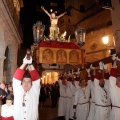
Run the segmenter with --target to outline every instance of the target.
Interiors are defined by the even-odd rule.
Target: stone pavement
[[[52,108],[51,105],[50,101],[48,98],[46,102],[45,101],[45,106],[43,108],[39,108],[39,120],[58,120],[57,113],[58,108],[56,107],[57,108]]]

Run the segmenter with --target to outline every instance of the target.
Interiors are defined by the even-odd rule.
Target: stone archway
[[[9,59],[10,57],[9,58],[10,52],[8,47],[7,46],[5,52],[5,56],[6,60],[5,58],[3,66],[3,71],[4,81],[6,82],[10,82],[8,75],[9,77],[10,75],[9,76],[11,68],[11,63]]]
[[[4,75],[7,83],[12,81],[13,75],[16,69],[17,65],[17,55],[18,47],[13,44],[12,45],[8,44],[8,46],[6,48],[4,56],[7,58],[4,60]]]

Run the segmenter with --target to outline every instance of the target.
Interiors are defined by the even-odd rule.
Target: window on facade
[[[85,12],[85,6],[84,5],[80,5],[80,12]]]
[[[67,11],[67,15],[71,15],[70,11]]]

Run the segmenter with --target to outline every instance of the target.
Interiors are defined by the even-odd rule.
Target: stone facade
[[[71,18],[71,23],[68,23],[68,21],[66,20],[63,21],[67,21],[62,25],[59,24],[60,30],[62,29],[62,31],[67,31],[70,25],[70,27],[71,33],[67,33],[70,35],[74,36],[74,31],[77,26],[81,26],[82,28],[86,30],[86,38],[85,45],[81,48],[85,49],[86,53],[86,63],[89,62],[93,62],[104,58],[110,56],[109,50],[112,48],[115,48],[113,43],[114,41],[114,35],[113,31],[114,25],[112,24],[111,12],[112,14],[114,10],[112,11],[109,9],[104,9],[102,8],[103,4],[101,3],[98,4],[93,1],[94,5],[91,7],[84,3],[81,4],[86,5],[85,7],[90,8],[83,13],[79,12],[78,14],[80,15],[75,14],[76,12],[75,10],[73,15],[72,13],[69,17],[70,20]],[[109,38],[109,41],[107,45],[103,44],[102,39],[103,35],[104,37],[106,34]],[[68,8],[70,4],[71,3],[67,2],[71,0],[66,0],[66,4],[65,2],[66,8],[65,6],[66,10]],[[115,10],[118,12],[120,8],[120,7],[119,3],[115,5],[119,5]],[[75,8],[74,4],[69,11],[72,12]],[[115,26],[119,28],[115,28],[118,30],[117,33],[118,35],[118,31],[120,33],[119,27],[120,23],[119,25]],[[59,20],[64,19],[68,19],[67,16],[64,16]],[[115,16],[115,11],[114,14],[113,13],[112,17],[118,16],[116,14]],[[81,16],[77,19],[75,19],[75,15],[76,17]],[[73,38],[75,42],[75,38],[73,36]],[[58,22],[60,23],[60,21]]]
[[[0,74],[0,82],[5,81],[5,82],[9,82],[13,79],[12,78],[17,66],[17,55],[18,49],[20,45],[21,41],[22,42],[17,28],[16,27],[15,22],[14,22],[10,12],[8,9],[6,2],[2,0],[0,0],[0,69],[1,67]]]

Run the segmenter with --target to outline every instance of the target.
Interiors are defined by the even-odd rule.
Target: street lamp
[[[42,42],[43,39],[44,32],[45,28],[45,24],[44,26],[41,21],[37,21],[36,24],[33,25],[33,34],[34,42],[35,44],[39,44],[41,40]]]
[[[104,36],[103,35],[102,40],[104,44],[108,44],[109,40],[108,36]]]
[[[86,33],[84,29],[79,26],[75,31],[75,36],[78,44],[81,48],[85,43],[85,35]]]

